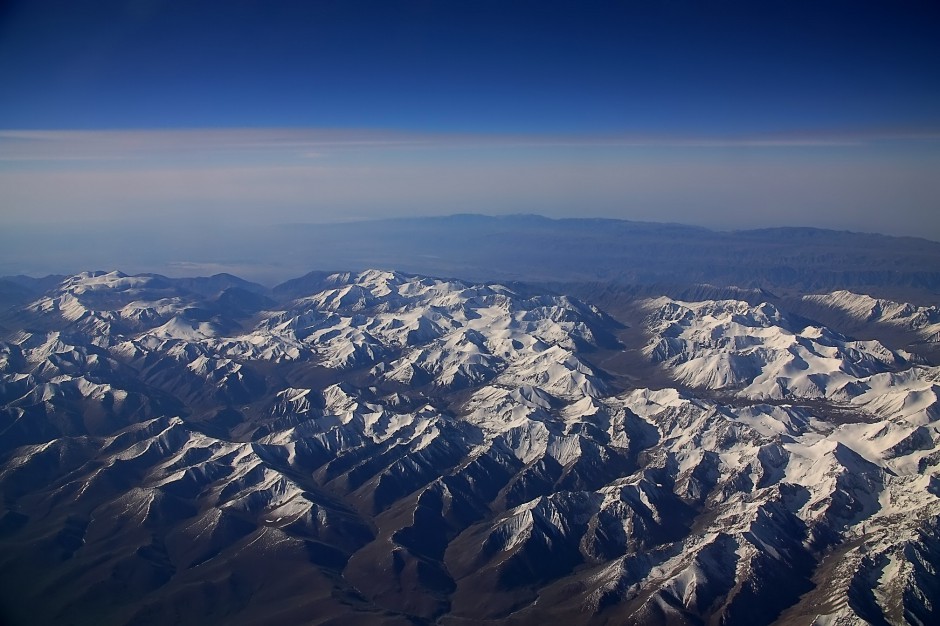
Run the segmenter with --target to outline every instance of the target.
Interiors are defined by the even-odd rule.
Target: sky
[[[0,7],[0,223],[8,233],[104,224],[131,232],[152,225],[307,223],[474,212],[488,214],[537,213],[553,217],[599,217],[687,223],[723,229],[775,226],[809,226],[940,238],[940,5],[931,0],[853,1],[826,0],[574,1],[455,0],[163,1],[6,0]]]

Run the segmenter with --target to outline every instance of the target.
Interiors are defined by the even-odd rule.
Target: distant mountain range
[[[171,227],[149,229],[145,241],[139,232],[126,232],[115,226],[89,229],[58,245],[46,230],[17,237],[0,254],[0,266],[23,262],[41,249],[45,273],[70,273],[79,268],[125,266],[176,275],[221,268],[271,285],[315,268],[334,270],[361,270],[376,267],[476,281],[520,281],[546,283],[600,283],[619,286],[654,285],[668,289],[704,284],[766,289],[775,292],[821,293],[844,289],[925,305],[940,304],[940,243],[920,239],[805,228],[785,228],[724,232],[689,226],[600,219],[552,219],[529,215],[503,216],[459,215],[440,217],[244,228],[223,224],[180,242]],[[0,284],[0,302],[9,287]]]
[[[91,271],[50,280],[9,279],[11,306],[0,317],[0,618],[14,624],[650,624],[936,624],[940,600],[940,388],[936,308],[843,291],[780,295],[755,287],[688,286],[659,292],[651,285],[593,290],[597,305],[535,285],[466,282],[391,271],[313,272],[270,289],[224,274],[199,279]],[[602,238],[654,242],[657,230],[674,239],[683,227],[510,218],[508,233],[530,223],[533,239],[547,246],[564,232],[578,246],[538,253],[568,260]],[[602,249],[551,278],[588,290],[592,258],[611,263],[616,254]],[[491,218],[465,217],[442,221],[482,240],[495,237]],[[684,228],[692,237],[738,242],[779,241],[779,233],[719,234]],[[809,251],[820,231],[785,231]],[[937,244],[914,241],[913,252],[861,251],[899,258]],[[505,268],[514,277],[534,272],[534,262]]]
[[[895,296],[915,297],[924,292],[940,295],[940,243],[919,239],[805,228],[785,228],[728,232],[678,225],[595,219],[551,219],[527,215],[498,217],[460,215],[441,218],[401,219],[315,226],[297,226],[284,233],[283,251],[304,250],[296,257],[307,262],[306,266],[347,268],[390,267],[426,274],[452,276],[470,280],[518,280],[532,282],[598,281],[623,285],[683,285],[708,284],[721,286],[758,287],[773,290],[826,291],[844,288]]]

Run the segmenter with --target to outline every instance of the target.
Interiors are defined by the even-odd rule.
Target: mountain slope
[[[531,294],[509,288],[372,270],[359,273],[314,274],[266,294],[225,277],[200,285],[153,275],[83,273],[67,279],[18,313],[23,323],[0,344],[0,573],[11,583],[0,590],[0,605],[10,621],[96,623],[413,623],[730,624],[826,622],[931,623],[940,604],[934,573],[940,565],[940,447],[937,368],[911,354],[851,338],[766,303],[720,300],[691,303],[662,298],[637,303],[648,313],[642,329],[625,329],[599,310],[569,297]],[[620,337],[642,333],[649,365],[675,381],[653,389],[614,370]]]

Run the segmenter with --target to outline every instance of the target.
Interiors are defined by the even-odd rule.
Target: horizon
[[[8,88],[0,106],[0,194],[6,239],[32,239],[20,252],[42,262],[89,229],[107,230],[144,256],[181,243],[173,231],[198,231],[220,248],[271,224],[318,223],[476,213],[491,215],[530,213],[553,218],[600,218],[693,225],[721,231],[800,226],[940,240],[940,76],[939,9],[919,0],[888,6],[875,2],[685,2],[488,2],[317,2],[280,5],[245,0],[221,8],[213,2],[115,1],[84,8],[63,0],[13,1],[0,8],[0,80]],[[29,234],[43,228],[49,241]]]
[[[441,134],[309,129],[246,129],[63,131],[0,131],[0,187],[6,200],[5,222],[11,228],[41,224],[65,228],[71,222],[122,225],[128,233],[166,220],[207,226],[219,221],[246,226],[276,223],[324,223],[353,220],[477,213],[496,215],[531,213],[553,218],[578,217],[689,224],[719,230],[796,226],[916,236],[940,240],[940,213],[935,210],[940,191],[940,133],[759,134],[738,136],[562,135]]]
[[[790,289],[791,281],[841,284],[848,272],[857,276],[849,281],[864,292],[874,291],[898,297],[911,297],[911,287],[930,303],[940,276],[940,242],[918,237],[897,237],[875,233],[787,226],[755,229],[720,230],[685,224],[601,218],[554,218],[536,214],[493,215],[464,213],[442,216],[379,218],[320,224],[310,223],[278,224],[246,229],[176,231],[172,225],[146,233],[161,244],[144,249],[114,226],[111,230],[88,224],[56,239],[41,225],[30,231],[0,232],[0,278],[39,280],[53,276],[72,276],[85,271],[190,278],[230,275],[270,288],[311,273],[383,270],[480,282],[611,281],[621,285],[678,284],[736,284],[750,287]],[[46,246],[47,254],[30,257],[29,250]]]
[[[0,5],[0,573],[0,623],[401,624],[659,624],[936,623],[940,606],[940,238],[940,0],[5,0]]]

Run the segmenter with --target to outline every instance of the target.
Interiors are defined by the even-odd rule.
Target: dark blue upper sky
[[[7,0],[0,12],[0,128],[47,129],[258,127],[333,127],[493,133],[633,133],[663,135],[703,135],[940,128],[940,8],[931,0],[858,1],[797,0],[600,2],[412,0],[229,1],[160,1]]]

